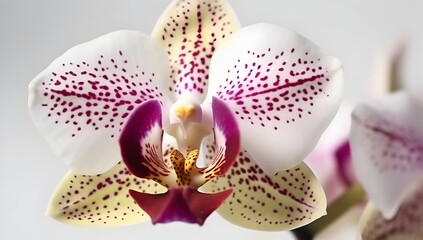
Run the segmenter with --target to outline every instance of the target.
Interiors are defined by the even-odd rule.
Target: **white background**
[[[214,215],[208,220],[203,228],[178,223],[152,227],[150,223],[118,228],[81,228],[65,225],[54,221],[45,216],[44,212],[50,195],[54,188],[66,171],[66,166],[56,158],[31,121],[27,109],[27,84],[52,61],[70,47],[117,29],[134,29],[147,33],[151,32],[156,20],[167,5],[169,0],[29,0],[0,0],[0,179],[0,240],[19,239],[47,240],[52,239],[94,239],[98,240],[115,239],[162,239],[166,237],[178,239],[290,239],[289,233],[264,233],[246,230],[232,225]],[[243,25],[266,22],[289,27],[311,39],[330,53],[340,58],[344,65],[346,75],[345,100],[353,104],[366,97],[371,72],[376,57],[390,50],[397,40],[403,36],[407,36],[409,44],[403,75],[409,87],[423,87],[420,78],[423,74],[423,27],[423,3],[418,0],[399,1],[387,0],[230,0]],[[336,229],[343,229],[342,233],[329,234],[325,239],[355,239],[354,227],[348,224],[346,228],[339,225]]]

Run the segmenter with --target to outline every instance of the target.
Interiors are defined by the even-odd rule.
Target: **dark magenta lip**
[[[133,190],[129,190],[129,194],[137,203],[151,218],[153,224],[167,223],[177,221],[193,224],[203,225],[207,217],[221,205],[225,200],[232,193],[232,189],[231,189],[216,193],[201,193],[196,189],[188,187],[183,187],[179,188],[171,188],[166,193],[158,194],[151,194],[139,192]]]

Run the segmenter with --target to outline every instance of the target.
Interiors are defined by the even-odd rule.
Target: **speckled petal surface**
[[[283,171],[273,176],[266,175],[247,153],[243,151],[229,172],[212,180],[204,186],[202,190],[206,192],[219,192],[226,189],[234,189],[232,194],[217,211],[223,217],[230,222],[243,227],[251,229],[271,231],[277,231],[288,230],[302,226],[326,214],[326,200],[324,192],[320,184],[309,168],[303,163],[289,170]]]
[[[171,67],[169,86],[167,88],[175,98],[188,97],[194,99],[199,103],[203,101],[208,89],[209,73],[209,65],[212,54],[222,41],[233,32],[239,29],[240,25],[236,16],[232,9],[226,0],[174,0],[165,11],[158,21],[151,36],[162,42],[168,53]]]
[[[242,144],[266,172],[274,174],[280,170],[288,169],[300,163],[315,146],[322,133],[332,120],[340,104],[343,81],[343,73],[340,60],[326,54],[313,43],[291,30],[268,24],[257,24],[243,28],[235,33],[222,43],[213,56],[211,63],[209,92],[207,98],[216,96],[225,101],[235,113],[242,131]]]
[[[363,185],[370,199],[387,218],[392,218],[396,213],[401,203],[416,188],[419,181],[423,179],[423,101],[414,95],[401,92],[389,96],[381,100],[357,106],[353,112],[350,137],[353,165],[358,179]]]
[[[118,226],[138,223],[149,219],[149,216],[141,209],[138,206],[129,194],[129,189],[133,189],[137,191],[151,193],[162,193],[167,190],[157,183],[149,180],[137,178],[130,173],[123,163],[119,162],[117,165],[107,172],[99,175],[80,175],[70,170],[59,184],[52,196],[48,207],[47,214],[57,220],[69,224],[85,226]]]
[[[361,217],[359,227],[360,230],[358,239],[365,240],[419,240],[423,238],[423,189],[421,188],[406,199],[399,209],[398,213],[392,220],[386,220],[377,208],[373,203],[369,203],[365,209]]]
[[[169,154],[167,150],[163,153],[162,149],[164,132],[162,128],[162,111],[161,106],[158,100],[148,100],[140,105],[131,115],[123,129],[119,139],[123,161],[131,173],[138,177],[154,180],[167,187],[176,186],[176,174],[170,166],[166,164],[163,156]]]
[[[53,62],[30,83],[29,90],[29,105],[30,113],[34,121],[52,147],[56,154],[68,164],[72,170],[82,174],[96,174],[104,172],[110,169],[121,159],[119,150],[118,139],[121,128],[135,107],[147,99],[155,98],[166,101],[163,95],[164,84],[168,76],[169,68],[166,54],[162,46],[149,36],[133,31],[122,30],[107,34],[91,41],[77,46],[69,50]]]

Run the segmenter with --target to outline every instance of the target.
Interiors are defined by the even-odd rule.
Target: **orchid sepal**
[[[187,98],[196,99],[198,103],[203,102],[208,91],[209,73],[210,60],[214,52],[227,37],[241,28],[238,18],[229,3],[225,0],[210,1],[194,0],[175,0],[170,3],[157,22],[152,33],[152,37],[161,42],[168,54],[170,66],[169,87],[169,95],[172,101]]]
[[[261,169],[247,151],[243,150],[240,154],[238,160],[226,174],[216,177],[202,187],[202,191],[213,192],[218,192],[227,189],[233,189],[232,194],[217,211],[221,216],[230,222],[239,226],[250,229],[266,231],[280,231],[293,229],[307,224],[325,215],[327,206],[325,194],[321,185],[310,169],[303,163],[289,170],[278,172],[278,175],[268,175]],[[206,147],[203,149],[211,149]]]
[[[62,179],[53,193],[48,205],[47,211],[47,215],[58,221],[69,224],[80,226],[87,226],[102,227],[130,225],[149,220],[148,214],[138,207],[134,200],[129,196],[128,191],[130,189],[153,194],[158,194],[167,191],[163,186],[150,180],[137,178],[130,173],[123,163],[120,162],[110,170],[102,174],[96,175],[82,175],[70,170]]]

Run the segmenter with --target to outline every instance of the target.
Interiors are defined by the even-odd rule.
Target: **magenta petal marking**
[[[240,151],[241,146],[240,137],[240,131],[236,120],[233,113],[225,103],[221,100],[213,96],[212,103],[212,107],[214,123],[214,129],[216,145],[215,148],[216,150],[215,155],[210,165],[211,166],[220,165],[219,170],[216,174],[217,175],[225,174],[235,161],[237,158]]]
[[[160,103],[156,100],[149,100],[140,105],[131,115],[127,123],[124,127],[119,140],[123,160],[131,173],[138,177],[152,179],[160,182],[158,178],[160,176],[167,176],[170,172],[162,157],[162,148],[161,150],[163,131],[161,122],[162,118],[161,107]]]
[[[259,52],[253,50],[246,50],[246,57],[236,60],[227,68],[228,76],[222,83],[217,90],[215,95],[232,106],[239,118],[244,119],[249,119],[250,124],[264,127],[269,126],[278,131],[280,125],[293,123],[313,113],[319,105],[320,99],[330,97],[330,92],[328,89],[331,83],[331,78],[332,74],[329,68],[321,59],[308,52],[303,51],[281,51],[269,48],[267,51]]]
[[[130,190],[129,193],[143,210],[148,213],[152,220],[153,224],[162,223],[166,223],[175,221],[179,221],[189,223],[194,223],[202,225],[208,216],[221,205],[228,196],[232,193],[231,189],[222,192],[211,194],[200,193],[196,189],[190,188],[171,188],[168,192],[161,194],[149,194]]]

